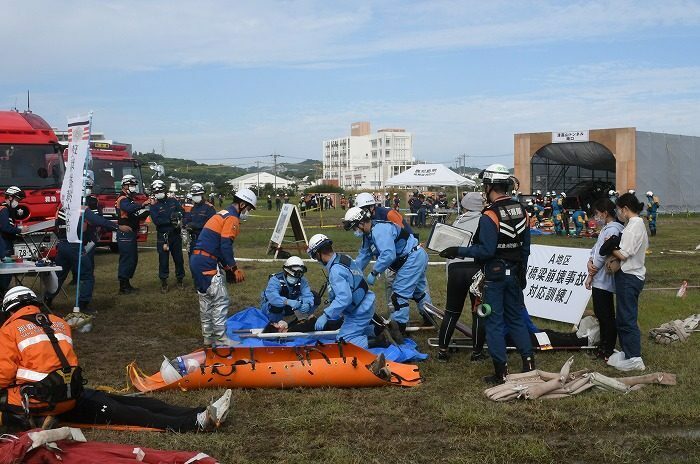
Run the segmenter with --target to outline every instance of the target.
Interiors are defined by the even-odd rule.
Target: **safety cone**
[[[688,283],[684,280],[678,291],[676,295],[676,297],[680,298],[684,298],[686,295]]]

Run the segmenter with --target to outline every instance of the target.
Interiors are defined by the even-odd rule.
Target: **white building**
[[[406,170],[415,162],[412,149],[412,134],[402,129],[381,129],[374,134],[370,133],[370,122],[360,122],[351,124],[351,135],[344,137],[323,141],[323,183],[339,185],[344,188],[359,189],[381,189],[388,178],[392,177]]]
[[[231,185],[233,190],[237,191],[242,188],[249,188],[259,186],[261,188],[268,183],[279,188],[286,188],[293,184],[293,181],[269,173],[260,171],[262,172],[249,173],[234,179],[228,180],[227,183]]]

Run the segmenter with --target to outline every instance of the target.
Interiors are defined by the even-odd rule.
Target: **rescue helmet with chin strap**
[[[124,175],[121,181],[121,185],[122,187],[134,185],[134,186],[138,185],[138,181],[135,176],[128,174]]]
[[[26,198],[26,194],[25,193],[20,187],[16,186],[9,186],[5,191],[5,196],[8,197],[13,197],[19,200],[22,200]]]
[[[242,188],[237,191],[234,195],[234,200],[241,201],[247,204],[251,209],[255,210],[257,201],[257,195],[251,190],[247,188]]]
[[[16,286],[7,291],[3,299],[2,306],[3,315],[8,316],[24,306],[30,305],[41,305],[35,293],[29,288],[22,286]]]
[[[307,268],[300,257],[296,256],[290,256],[285,262],[283,266],[284,272],[288,275],[299,278],[303,276],[307,272]]]
[[[346,213],[343,222],[343,226],[345,230],[351,230],[356,227],[362,222],[367,221],[371,219],[369,212],[359,207],[356,206],[349,209]]]
[[[161,180],[154,180],[151,185],[151,189],[152,193],[161,193],[165,192],[166,188],[166,187],[165,183]]]
[[[649,197],[653,197],[653,193],[652,191],[648,191],[647,193],[646,191],[646,196]]]
[[[204,195],[205,191],[204,186],[200,183],[193,183],[190,189],[190,194],[195,195]]]
[[[312,259],[318,259],[318,251],[327,246],[331,246],[333,243],[330,238],[323,234],[314,234],[309,241],[307,252]]]

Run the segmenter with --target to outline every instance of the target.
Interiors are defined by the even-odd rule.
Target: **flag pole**
[[[85,213],[86,199],[85,190],[87,175],[84,173],[81,192],[81,212],[80,219],[78,223],[79,229],[79,236],[80,240],[78,248],[78,261],[76,283],[75,304],[73,310],[74,313],[80,313],[79,301],[81,278],[81,267],[83,252],[83,245]],[[87,155],[82,167],[82,172],[85,173],[90,156],[90,143],[92,124],[92,119],[93,113],[91,110],[88,117],[88,134]]]

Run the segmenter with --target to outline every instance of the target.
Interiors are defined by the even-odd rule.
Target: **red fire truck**
[[[19,223],[30,225],[53,219],[60,201],[60,192],[64,169],[64,163],[61,154],[62,148],[51,126],[41,117],[30,112],[0,111],[0,188],[3,192],[8,186],[17,185],[26,192],[26,198],[16,210],[15,220]],[[52,240],[48,234],[38,233],[27,238],[37,244],[43,256],[48,253]],[[20,242],[15,245],[15,253],[23,257],[32,255],[30,248]]]

